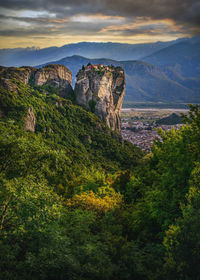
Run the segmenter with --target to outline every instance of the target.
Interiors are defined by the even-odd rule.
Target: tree
[[[198,163],[192,173],[192,178],[190,184],[190,189],[187,195],[187,203],[184,205],[182,205],[182,217],[179,218],[174,225],[171,225],[167,231],[164,240],[164,244],[167,253],[165,267],[166,273],[170,279],[196,280],[200,279],[200,271],[199,267],[200,259],[200,163]]]
[[[115,192],[113,188],[109,187],[101,187],[98,189],[98,193],[95,194],[93,191],[82,192],[81,194],[76,194],[71,198],[73,199],[68,199],[67,202],[68,207],[74,208],[83,209],[96,212],[99,215],[101,215],[116,208],[119,208],[122,203],[122,195],[119,193]]]

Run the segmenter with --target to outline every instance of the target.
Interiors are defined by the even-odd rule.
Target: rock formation
[[[125,77],[123,69],[120,67],[97,65],[89,65],[79,71],[76,77],[77,79],[75,86],[75,92],[77,103],[94,113],[102,119],[111,129],[121,133],[121,126],[120,113],[125,92]]]
[[[30,83],[41,86],[45,84],[49,84],[58,89],[58,94],[63,97],[71,97],[73,93],[73,90],[71,85],[72,81],[72,73],[65,66],[61,65],[52,64],[44,67],[40,69],[37,69],[33,67],[21,67],[17,68],[13,67],[8,67],[10,68],[0,66],[0,74],[1,78],[0,83],[11,91],[17,91],[17,87],[9,78],[15,78],[20,81],[26,84]]]
[[[46,84],[50,84],[57,89],[57,95],[68,98],[73,96],[73,90],[71,85],[72,81],[72,74],[65,66],[61,65],[49,65],[39,69],[32,67],[26,67],[28,66],[18,68],[14,67],[6,67],[0,66],[0,86],[12,92],[19,92],[19,88],[15,81],[19,81],[22,83],[42,86]],[[28,130],[34,132],[36,123],[36,117],[34,113],[34,109],[29,106],[27,114],[24,120],[24,130]],[[0,110],[0,118],[4,117],[3,116],[3,112],[4,111]]]
[[[31,67],[21,67],[17,68],[13,67],[0,67],[0,85],[12,92],[20,92],[20,88],[18,88],[17,80],[26,84],[42,86],[46,84],[51,85],[56,88],[56,92],[59,96],[72,99],[76,98],[76,102],[101,118],[111,129],[120,133],[121,131],[121,124],[120,115],[125,89],[125,78],[123,69],[120,67],[97,65],[88,65],[78,72],[77,79],[74,92],[71,85],[72,81],[72,74],[64,65],[51,64],[38,69]],[[36,121],[33,108],[29,108],[27,116],[25,119],[25,130],[29,130],[34,131]],[[58,102],[55,106],[60,106]],[[48,90],[45,91],[48,95]]]
[[[35,132],[36,119],[33,108],[31,107],[29,107],[28,110],[27,117],[26,115],[25,121],[25,125],[24,130],[26,131],[30,131]]]
[[[62,65],[52,64],[53,65],[48,65],[36,71],[34,77],[34,83],[37,85],[41,86],[48,83],[49,84],[56,88],[59,88],[59,95],[64,97],[68,97],[71,96],[73,91],[71,86],[72,82],[72,73],[66,67]]]

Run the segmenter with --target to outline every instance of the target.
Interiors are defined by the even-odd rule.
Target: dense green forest
[[[59,97],[55,89],[48,85],[42,86],[25,85],[15,78],[10,80],[13,86],[13,92],[1,86],[0,95],[0,247],[0,279],[15,280],[61,279],[80,280],[188,280],[200,280],[200,106],[191,106],[189,115],[184,117],[185,124],[180,130],[160,131],[162,141],[157,140],[153,145],[151,153],[145,154],[131,144],[123,141],[119,135],[112,131],[96,116],[66,99]],[[24,122],[29,108],[33,108],[36,119],[35,132],[24,130]]]

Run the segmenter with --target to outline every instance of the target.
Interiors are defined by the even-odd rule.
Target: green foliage
[[[91,228],[95,220],[94,216],[88,212],[78,211],[69,212],[63,207],[59,198],[52,190],[41,183],[34,177],[29,177],[24,180],[24,178],[11,180],[8,182],[4,180],[1,181],[1,215],[1,219],[0,238],[1,236],[0,247],[1,251],[0,258],[1,279],[91,279],[95,276],[96,279],[101,279],[102,274],[107,280],[112,270],[108,264],[112,265],[109,257],[106,253],[106,248],[100,241],[98,235],[92,233]]]
[[[88,102],[89,107],[91,112],[94,113],[95,111],[96,101],[92,99]]]
[[[97,192],[96,194],[92,191],[83,192],[80,194],[75,194],[72,198],[67,200],[67,206],[73,208],[78,208],[96,212],[98,215],[102,215],[102,214],[112,210],[113,209],[118,208],[121,206],[123,199],[122,195],[119,193],[115,192],[113,188],[109,187],[100,187]]]
[[[120,142],[111,136],[109,131],[105,126],[97,117],[78,106],[72,105],[71,101],[62,98],[56,95],[56,90],[51,85],[37,86],[32,87],[25,85],[16,80],[18,84],[17,87],[17,92],[10,92],[2,88],[0,91],[0,107],[4,114],[3,121],[8,122],[12,122],[23,129],[25,116],[29,107],[33,107],[36,117],[36,124],[35,131],[37,135],[41,133],[43,139],[47,139],[48,143],[56,149],[64,149],[70,160],[78,164],[82,168],[85,166],[92,166],[94,161],[97,167],[103,166],[101,167],[111,170],[116,170],[120,164],[121,165],[131,165],[131,162],[137,161],[137,157],[141,157],[141,152],[137,149],[127,144],[123,147]],[[84,143],[83,139],[85,135],[89,135],[91,139],[91,144]],[[90,110],[93,110],[95,105],[93,102]],[[102,145],[106,145],[106,149],[102,149]],[[121,158],[123,158],[123,163],[121,164]]]
[[[179,278],[184,279],[199,279],[200,273],[198,265],[200,261],[200,219],[199,221],[200,213],[200,181],[199,183],[200,175],[200,163],[198,163],[192,173],[192,178],[190,184],[190,188],[188,193],[186,197],[188,202],[182,206],[182,216],[177,220],[175,225],[171,225],[167,231],[164,240],[164,245],[166,249],[167,253],[166,261],[165,266],[167,273],[171,278],[169,279],[175,279]]]
[[[156,123],[158,125],[170,125],[181,124],[182,122],[181,117],[178,115],[174,113],[164,118],[157,120]]]
[[[191,106],[190,114],[185,118],[186,124],[178,131],[172,130],[168,132],[160,131],[161,141],[155,141],[151,153],[143,157],[143,153],[128,142],[122,143],[120,136],[110,130],[93,114],[65,99],[59,97],[51,86],[35,87],[23,85],[16,77],[11,82],[18,87],[15,91],[8,91],[2,87],[0,93],[0,108],[3,113],[0,123],[0,279],[17,280],[35,279],[112,280],[124,279],[151,280],[164,280],[172,279],[195,280],[199,279],[200,226],[199,222],[200,210],[200,110],[198,106]],[[36,118],[35,133],[24,130],[24,122],[29,107],[33,107]]]

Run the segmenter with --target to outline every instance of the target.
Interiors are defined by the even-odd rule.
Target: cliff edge
[[[0,84],[6,88],[11,91],[16,91],[17,87],[13,80],[15,79],[26,84],[26,85],[30,83],[35,85],[42,86],[46,84],[49,84],[56,88],[59,96],[66,97],[71,97],[73,93],[73,90],[71,85],[72,81],[72,74],[70,70],[66,67],[62,65],[51,64],[38,69],[28,66],[16,68],[17,67],[4,67],[0,66]]]
[[[120,67],[97,65],[89,65],[82,68],[78,73],[76,77],[77,79],[75,86],[75,92],[77,103],[82,106],[94,113],[102,119],[111,129],[117,131],[119,134],[121,131],[121,126],[120,113],[122,105],[125,92],[125,79],[124,70]]]

